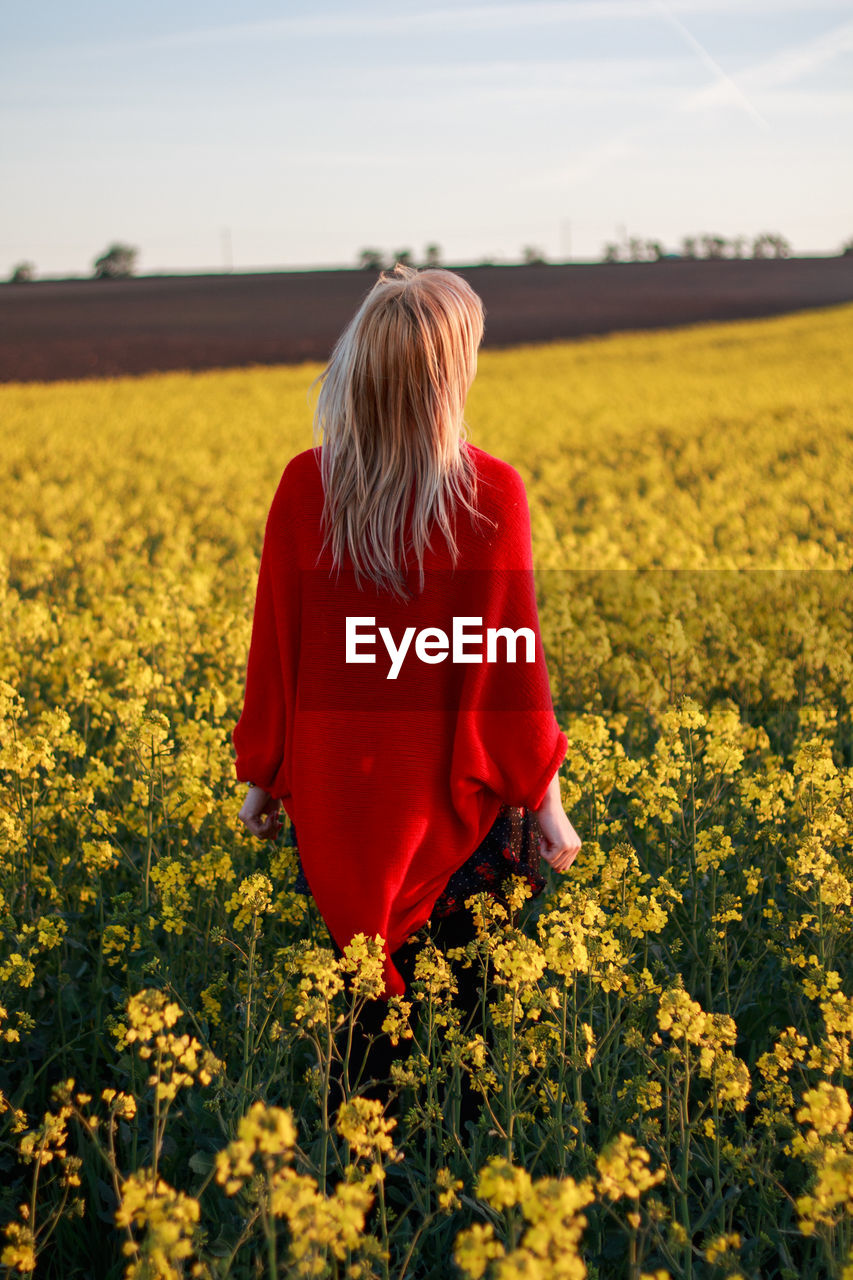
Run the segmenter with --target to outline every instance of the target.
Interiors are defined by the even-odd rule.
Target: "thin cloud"
[[[754,90],[770,89],[790,84],[818,70],[837,57],[853,50],[853,22],[846,22],[804,43],[799,43],[777,51],[769,57],[743,69],[739,74],[740,81]],[[722,99],[720,86],[711,85],[695,93],[685,105],[685,109],[692,110],[716,104]]]
[[[569,74],[572,78],[600,82],[612,77],[618,82],[636,79],[651,79],[657,81],[660,75],[683,73],[685,62],[684,56],[622,56],[617,54],[606,58],[580,57],[545,60],[511,59],[445,64],[416,64],[401,69],[407,82],[416,79],[431,83],[438,80],[468,84],[480,81],[493,81],[497,84],[516,78],[541,81],[557,80],[562,83]],[[399,67],[390,69],[401,71]]]
[[[598,147],[589,149],[568,166],[565,175],[569,180],[579,182],[587,180],[591,175],[614,161],[623,161],[637,156],[642,151],[636,141],[639,134],[639,130],[630,130],[612,137]]]
[[[742,107],[763,129],[770,129],[770,124],[758,110],[743,90],[712,56],[704,46],[688,29],[673,12],[673,5],[662,0],[656,0],[656,8],[675,28],[715,77],[714,92],[714,101],[730,103]],[[680,109],[691,109],[688,103],[682,103]]]
[[[243,22],[171,32],[130,42],[87,42],[76,45],[62,44],[61,49],[94,54],[112,54],[126,49],[165,48],[224,43],[266,41],[279,37],[320,36],[327,40],[345,36],[408,34],[439,32],[488,31],[556,26],[573,23],[647,19],[657,9],[654,0],[547,0],[543,2],[471,5],[426,9],[415,13],[341,12],[334,14],[316,14]],[[813,0],[671,0],[669,11],[687,16],[698,15],[772,16],[784,12],[813,12]],[[822,11],[849,10],[849,0],[819,0]]]
[[[551,190],[555,186],[564,187],[566,183],[582,185],[600,170],[616,162],[620,163],[639,157],[644,151],[638,141],[643,133],[643,128],[632,126],[596,144],[576,152],[569,163],[533,174],[521,184],[524,190],[535,191]]]
[[[358,34],[440,30],[484,30],[559,25],[564,23],[647,18],[654,7],[654,0],[541,0],[534,2],[436,7],[413,13],[357,13],[317,14],[226,25],[160,37],[164,41],[194,37],[217,39],[243,34],[250,37],[276,34]],[[807,0],[671,0],[670,9],[686,14],[777,14],[781,12],[812,12],[814,4]],[[830,11],[849,8],[849,0],[822,0],[821,8]]]
[[[835,90],[811,90],[807,92],[784,89],[770,89],[762,95],[762,102],[768,113],[775,117],[789,116],[800,122],[806,119],[826,118],[836,123],[853,114],[853,91]]]

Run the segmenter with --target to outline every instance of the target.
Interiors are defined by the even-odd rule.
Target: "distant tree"
[[[384,266],[384,256],[381,250],[373,248],[365,248],[360,251],[359,256],[359,265],[361,269],[379,272],[383,270]]]
[[[840,252],[841,256],[848,256],[853,255],[853,238],[851,238],[842,245]]]
[[[523,248],[522,252],[523,260],[526,265],[538,265],[546,263],[546,257],[543,251],[539,247],[528,245]]]
[[[428,243],[425,249],[425,266],[434,268],[441,266],[441,247],[436,243]]]
[[[732,238],[730,242],[732,250],[732,256],[737,259],[742,258],[744,250],[749,242],[747,237],[743,235],[737,235]]]
[[[629,261],[640,261],[644,258],[645,248],[644,241],[639,237],[631,237],[627,242]]]
[[[406,248],[396,251],[392,256],[393,263],[409,267],[413,266],[413,254],[411,250]]]
[[[695,236],[686,236],[682,238],[681,247],[681,254],[683,258],[690,259],[695,259],[697,256],[697,241]]]
[[[704,234],[700,237],[705,259],[723,259],[726,255],[725,251],[726,249],[727,241],[725,237],[715,234]]]
[[[656,240],[650,240],[645,243],[646,251],[649,257],[656,261],[660,261],[664,256],[665,251],[661,242]]]
[[[768,233],[764,232],[754,238],[753,245],[753,258],[766,258],[771,257],[782,258],[790,256],[791,248],[790,244],[784,237],[777,233]]]
[[[94,263],[94,272],[95,278],[117,279],[122,278],[128,278],[133,275],[139,250],[134,247],[116,242],[111,245],[106,252],[96,259]]]
[[[603,262],[618,262],[620,259],[620,250],[618,244],[611,242],[604,244]]]
[[[35,273],[35,265],[30,261],[20,261],[13,269],[10,278],[10,283],[21,283],[30,282],[34,279]]]

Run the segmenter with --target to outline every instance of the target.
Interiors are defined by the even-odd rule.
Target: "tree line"
[[[785,258],[791,255],[791,243],[779,233],[763,232],[752,237],[744,235],[729,237],[711,233],[683,236],[678,252],[668,252],[660,240],[629,237],[620,243],[609,242],[604,245],[601,262],[635,262],[639,261],[764,258]],[[397,262],[408,266],[439,267],[442,263],[442,250],[436,242],[426,246],[420,263],[411,249],[403,248],[389,254],[375,247],[360,249],[357,259],[359,268],[373,272],[392,268]],[[115,242],[93,262],[93,279],[121,279],[134,276],[139,252],[138,248],[119,242]],[[25,283],[35,279],[36,267],[31,261],[21,261],[11,270],[10,283]],[[537,246],[527,245],[521,249],[522,260],[526,265],[547,264],[547,255]],[[840,256],[853,256],[853,237],[838,250]],[[478,265],[495,265],[490,261],[484,261]]]
[[[632,261],[653,261],[665,259],[740,259],[745,257],[760,258],[785,258],[791,255],[791,243],[781,234],[773,232],[763,232],[752,237],[741,235],[727,237],[713,233],[682,236],[679,252],[667,252],[660,241],[631,237],[619,244],[611,242],[604,245],[603,262]],[[853,239],[841,249],[843,253],[853,252]]]
[[[135,273],[139,250],[132,246],[115,241],[106,251],[93,261],[93,279],[107,279],[128,278]],[[33,281],[36,271],[35,264],[29,261],[21,261],[13,268],[10,278],[10,283],[21,283]]]

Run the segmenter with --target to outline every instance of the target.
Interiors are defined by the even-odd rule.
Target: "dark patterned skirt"
[[[493,825],[481,843],[460,868],[452,874],[445,888],[435,903],[432,916],[442,918],[464,908],[465,898],[484,890],[499,896],[511,875],[518,875],[526,879],[534,896],[544,891],[546,881],[540,873],[540,831],[535,815],[528,809],[502,806]],[[296,830],[291,823],[292,840],[297,849],[299,871],[293,891],[309,895],[311,891],[299,858]]]

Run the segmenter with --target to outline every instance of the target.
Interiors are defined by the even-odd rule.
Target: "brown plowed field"
[[[48,281],[0,285],[0,382],[75,379],[162,371],[326,360],[336,337],[376,278],[374,274],[358,270],[331,271],[144,277],[122,281],[88,280]],[[480,294],[487,310],[485,346],[501,347],[624,330],[667,327],[699,322],[764,316],[853,300],[853,256],[818,258],[720,260],[455,268]]]

